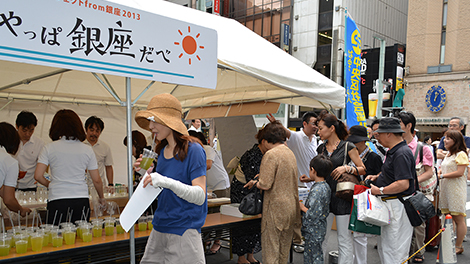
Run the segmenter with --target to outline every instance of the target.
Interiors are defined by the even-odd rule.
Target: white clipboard
[[[143,186],[143,180],[147,177],[148,173],[146,173],[140,182],[134,193],[126,205],[119,218],[121,225],[126,232],[128,232],[136,222],[142,214],[161,192],[163,188],[155,188],[149,184],[145,189]]]

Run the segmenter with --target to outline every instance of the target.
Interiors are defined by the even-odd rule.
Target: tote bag
[[[357,203],[358,210],[358,220],[360,220],[372,224],[380,226],[384,226],[390,224],[390,214],[388,206],[385,202],[381,199],[374,195],[370,194],[370,190],[368,188],[365,192],[358,194],[358,205]]]
[[[364,186],[356,185],[355,187],[353,199],[353,203],[350,218],[348,229],[352,231],[357,232],[374,235],[381,235],[381,227],[376,225],[371,224],[361,221],[357,219],[357,200],[358,196],[357,194],[361,193],[368,189],[368,188]]]

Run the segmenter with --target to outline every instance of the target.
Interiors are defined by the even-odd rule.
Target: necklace
[[[341,140],[338,140],[334,145],[332,150],[330,151],[329,152],[327,148],[328,156],[331,156],[334,151],[335,151]]]

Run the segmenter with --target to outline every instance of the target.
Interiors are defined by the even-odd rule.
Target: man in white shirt
[[[318,129],[316,122],[317,121],[316,114],[312,112],[306,112],[302,117],[302,122],[303,128],[299,131],[292,131],[286,128],[285,128],[287,136],[287,146],[291,149],[295,156],[298,169],[298,185],[301,187],[307,187],[310,191],[310,188],[313,184],[313,182],[303,182],[299,179],[303,177],[308,177],[309,173],[309,166],[310,162],[317,154],[317,140],[315,135]],[[294,251],[300,253],[304,251],[301,240],[300,227],[294,226],[294,243],[298,245],[294,245]],[[267,117],[270,122],[274,122],[275,118],[270,113]]]
[[[104,186],[106,186],[106,181],[109,186],[114,186],[113,181],[114,176],[113,169],[113,160],[111,151],[109,145],[99,139],[101,134],[104,129],[104,122],[99,118],[95,116],[92,116],[87,119],[85,123],[86,137],[85,144],[90,145],[95,153],[96,158],[98,166],[98,170]]]
[[[309,182],[305,183],[300,181],[300,179],[303,175],[308,176],[309,174],[309,166],[310,162],[317,154],[317,141],[315,135],[318,129],[316,122],[316,115],[312,112],[306,112],[302,117],[302,122],[303,126],[302,130],[298,131],[292,131],[286,128],[285,128],[287,135],[287,143],[288,147],[292,150],[296,158],[297,162],[299,177],[298,183],[300,187],[304,186],[310,188],[313,183]],[[270,122],[274,122],[275,118],[270,113],[267,117]]]
[[[22,111],[17,115],[16,124],[16,128],[20,138],[20,142],[18,151],[14,157],[18,161],[19,167],[19,174],[16,189],[23,191],[36,191],[37,187],[34,175],[39,155],[45,143],[43,140],[33,135],[35,128],[37,125],[37,118],[32,112],[26,111]]]
[[[202,132],[201,125],[201,120],[199,119],[193,119],[191,122],[191,127],[187,130],[190,131],[192,130],[198,132]]]

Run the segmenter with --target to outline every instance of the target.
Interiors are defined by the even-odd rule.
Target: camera
[[[372,180],[368,179],[367,178],[364,182],[364,185],[367,187],[371,188],[371,186]]]

